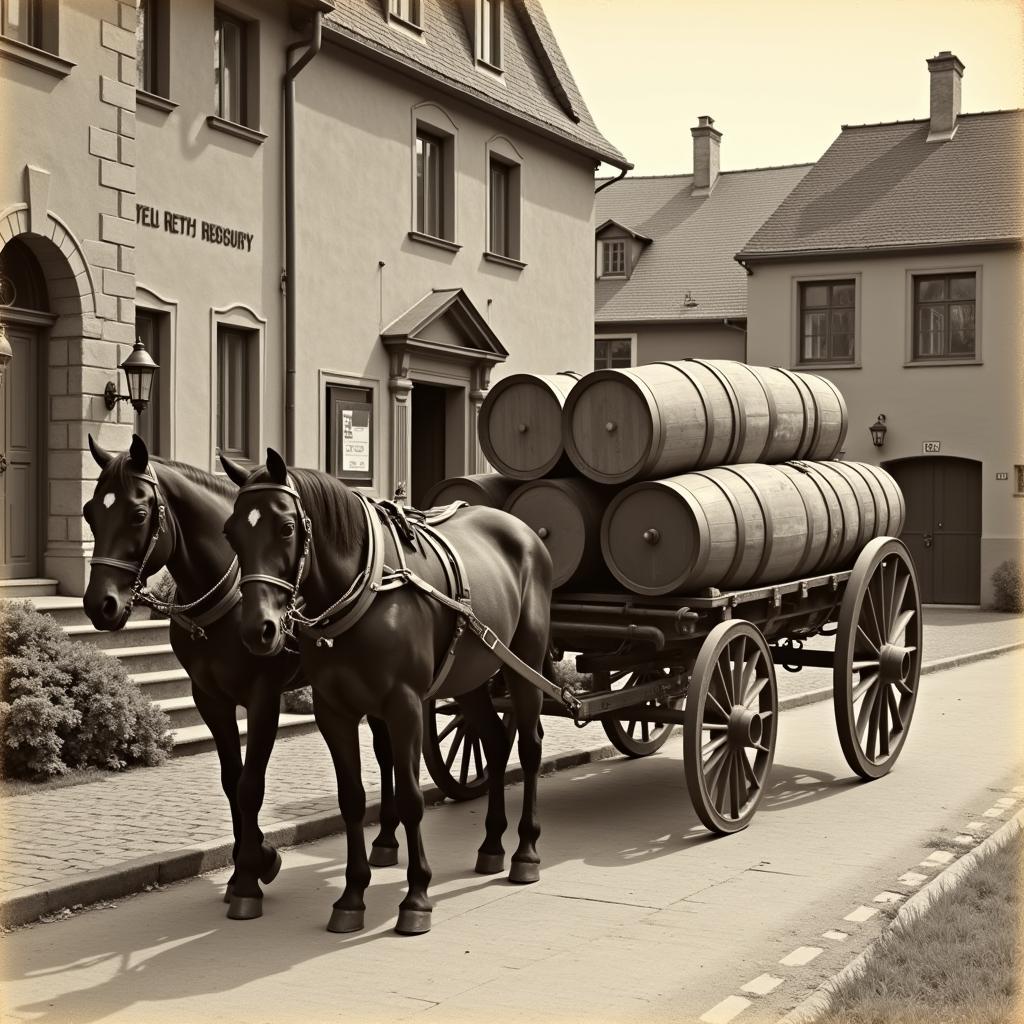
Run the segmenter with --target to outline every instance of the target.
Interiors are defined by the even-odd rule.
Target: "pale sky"
[[[724,135],[721,152],[722,170],[815,161],[823,153],[843,125],[928,117],[928,57],[949,48],[965,63],[961,105],[964,112],[1024,107],[1024,0],[543,0],[546,13],[599,129],[637,166],[633,174],[681,173],[692,170],[691,128],[700,114],[710,114]]]

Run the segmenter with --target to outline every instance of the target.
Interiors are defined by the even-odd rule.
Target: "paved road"
[[[218,899],[224,872],[133,898],[118,906],[16,931],[3,938],[4,1018],[54,1023],[68,1021],[294,1020],[553,1021],[572,1020],[773,1021],[868,944],[900,901],[947,860],[992,831],[1024,798],[1019,689],[1024,655],[1015,654],[925,677],[912,733],[895,773],[873,784],[855,784],[840,754],[828,703],[791,710],[783,716],[770,794],[750,829],[730,838],[712,839],[698,826],[685,794],[677,739],[651,760],[601,762],[541,780],[544,873],[540,884],[522,889],[469,871],[481,829],[481,805],[446,805],[427,811],[425,838],[434,871],[435,923],[430,936],[402,939],[391,932],[404,881],[400,868],[378,871],[368,895],[368,931],[346,938],[322,931],[341,876],[342,839],[335,837],[287,852],[283,873],[268,891],[264,919],[245,923],[227,921]],[[517,812],[519,788],[509,789],[510,812]]]

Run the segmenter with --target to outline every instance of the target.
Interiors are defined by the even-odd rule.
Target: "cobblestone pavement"
[[[212,752],[171,761],[160,768],[140,769],[71,787],[6,798],[0,802],[6,833],[5,855],[0,870],[0,901],[30,887],[125,863],[145,856],[184,849],[230,836],[230,816],[220,786],[216,754]],[[280,740],[271,761],[261,822],[264,827],[313,815],[337,813],[335,778],[326,746],[317,733]],[[925,640],[926,662],[1024,640],[1023,619],[973,610],[928,609]],[[546,756],[604,747],[608,740],[598,724],[579,730],[567,721],[546,718],[544,752]],[[784,698],[831,685],[828,670],[805,670],[796,674],[779,672],[780,696]],[[368,799],[378,796],[378,776],[368,729],[363,725],[363,766]],[[519,763],[514,750],[510,764]],[[430,781],[424,769],[421,778]]]

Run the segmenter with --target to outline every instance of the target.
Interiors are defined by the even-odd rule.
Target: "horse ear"
[[[284,459],[276,450],[268,447],[266,464],[269,475],[272,481],[278,484],[285,484],[287,481],[287,466]]]
[[[241,465],[233,461],[222,453],[219,453],[219,458],[223,468],[228,477],[239,487],[243,486],[246,482],[249,476],[249,471]]]
[[[89,447],[91,454],[98,466],[102,469],[108,465],[112,459],[113,455],[97,444],[90,432],[88,436]]]
[[[144,440],[138,435],[133,433],[132,440],[129,450],[129,455],[132,466],[137,472],[141,473],[145,472],[149,462],[149,452]]]

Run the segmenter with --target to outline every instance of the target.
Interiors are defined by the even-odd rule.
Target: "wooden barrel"
[[[566,399],[563,414],[565,449],[577,469],[590,479],[607,484],[666,477],[689,469],[760,462],[781,462],[796,458],[827,459],[837,454],[845,438],[849,414],[839,389],[825,378],[778,368],[757,367],[733,361],[692,359],[674,362],[661,362],[631,368],[599,370],[579,380]]]
[[[504,506],[505,511],[520,519],[532,528],[543,541],[553,559],[553,587],[573,586],[577,588],[609,580],[601,552],[601,523],[604,510],[614,494],[613,490],[580,478],[574,478],[548,479],[529,482],[517,488]]]
[[[903,525],[903,502],[896,483],[881,469],[856,463],[823,462],[777,466],[762,464],[717,467],[657,481],[642,481],[622,491],[611,502],[602,522],[601,543],[607,567],[626,588],[645,595],[695,593],[707,587],[728,589],[777,583],[846,567],[872,536],[897,536]]]
[[[493,474],[476,474],[447,479],[435,485],[426,494],[424,503],[427,508],[446,505],[461,499],[471,505],[481,505],[501,509],[519,483],[504,477],[500,474]]]
[[[521,373],[503,378],[491,388],[480,409],[478,420],[481,447],[491,465],[502,474],[520,481],[537,479],[571,472],[571,466],[565,454],[562,435],[562,408],[566,398],[581,375],[572,370],[548,375]]]

